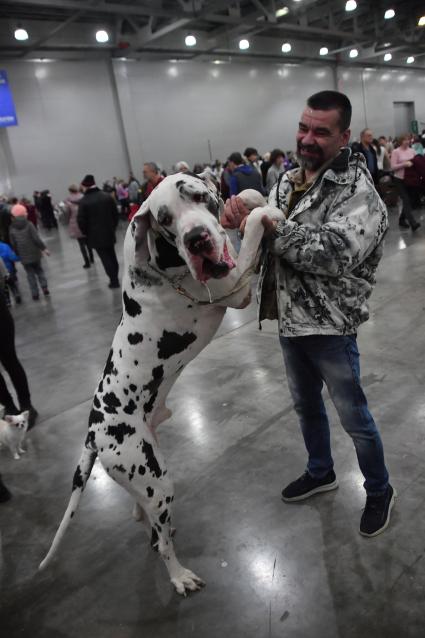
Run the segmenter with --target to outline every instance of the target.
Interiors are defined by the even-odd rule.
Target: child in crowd
[[[17,304],[21,304],[21,295],[18,287],[15,263],[20,260],[10,246],[4,242],[0,241],[0,257],[3,261],[8,272],[6,283],[5,293],[9,306],[10,304],[9,289],[12,294]]]
[[[39,300],[39,284],[45,296],[49,296],[49,292],[47,280],[41,264],[42,255],[50,255],[44,243],[39,236],[33,224],[27,220],[27,209],[22,204],[16,204],[11,208],[12,222],[10,229],[10,242],[12,247],[20,258],[26,272],[33,300]]]

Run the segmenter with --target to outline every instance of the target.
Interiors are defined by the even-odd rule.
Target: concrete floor
[[[149,638],[203,636],[318,638],[423,638],[425,634],[425,436],[425,329],[425,222],[416,234],[398,228],[394,212],[372,304],[372,317],[360,330],[363,382],[373,413],[382,433],[391,479],[399,494],[390,529],[375,539],[363,539],[357,532],[365,497],[353,447],[327,401],[333,425],[333,449],[340,489],[301,504],[285,505],[280,499],[281,487],[304,471],[305,455],[296,419],[290,404],[275,325],[269,322],[258,332],[253,303],[246,311],[230,311],[214,341],[184,372],[168,399],[175,416],[160,428],[160,438],[176,488],[174,515],[176,549],[181,562],[207,580],[206,589],[185,599],[174,593],[162,563],[131,516],[131,498],[96,465],[79,509],[52,568],[40,575],[35,570],[49,545],[68,501],[71,478],[84,440],[91,396],[105,361],[120,312],[120,291],[109,291],[100,263],[88,271],[83,270],[77,245],[68,238],[63,228],[45,237],[52,254],[46,264],[53,298],[32,303],[24,276],[20,275],[25,303],[15,310],[18,351],[30,380],[34,402],[40,413],[39,425],[28,435],[28,454],[19,461],[12,460],[4,449],[0,453],[0,469],[15,498],[0,507],[1,551],[0,635],[4,638]]]

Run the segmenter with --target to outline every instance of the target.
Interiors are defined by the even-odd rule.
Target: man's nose
[[[301,139],[301,143],[304,145],[311,145],[316,143],[316,141],[313,133],[310,129],[309,131],[305,133],[305,134]]]

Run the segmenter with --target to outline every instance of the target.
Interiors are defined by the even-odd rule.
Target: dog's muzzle
[[[235,267],[235,264],[228,252],[226,244],[224,245],[223,254],[219,256],[216,249],[212,238],[208,230],[202,226],[196,226],[184,235],[183,239],[185,246],[191,257],[191,260],[196,272],[196,276],[199,281],[205,281],[211,278],[217,279],[225,277],[231,269]]]

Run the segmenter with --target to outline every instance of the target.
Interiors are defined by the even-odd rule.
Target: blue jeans
[[[356,336],[327,336],[316,335],[303,337],[280,337],[287,374],[288,383],[295,409],[299,417],[301,428],[308,454],[307,470],[314,478],[321,478],[334,468],[330,445],[330,432],[328,419],[322,396],[322,388],[325,383],[339,416],[342,425],[354,442],[360,469],[365,479],[364,486],[368,495],[382,494],[388,486],[388,473],[385,465],[382,441],[372,416],[369,411],[366,398],[361,387],[359,357]]]

